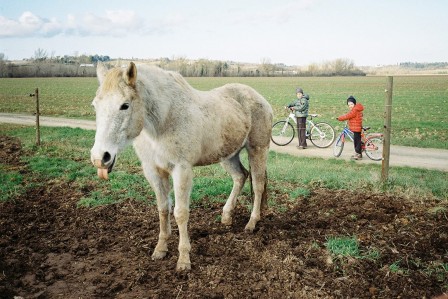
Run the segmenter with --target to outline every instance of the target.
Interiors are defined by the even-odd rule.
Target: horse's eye
[[[121,105],[120,110],[127,110],[129,108],[129,104],[127,103],[125,103]]]

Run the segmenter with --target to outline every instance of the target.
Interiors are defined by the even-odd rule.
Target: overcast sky
[[[448,62],[448,0],[233,0],[216,1],[212,0],[75,0],[71,1],[29,0],[0,0],[0,51],[9,60],[32,58],[38,48],[45,50],[49,56],[78,55],[107,55],[113,58],[158,58],[162,57],[219,60],[258,63],[265,61],[303,66],[313,63],[321,63],[340,58],[353,60],[356,66],[396,64],[402,62]]]

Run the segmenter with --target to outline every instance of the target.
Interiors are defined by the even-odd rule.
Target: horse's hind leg
[[[233,187],[230,195],[226,202],[225,206],[223,208],[222,217],[221,222],[226,225],[231,225],[232,221],[232,213],[235,207],[237,198],[240,193],[249,174],[249,173],[244,167],[241,163],[239,153],[229,159],[220,163],[224,168],[231,176],[233,180]]]
[[[261,207],[262,199],[266,196],[267,166],[268,148],[252,148],[248,147],[249,160],[251,172],[254,195],[253,208],[251,214],[250,219],[245,228],[246,231],[251,232],[254,230],[257,223],[261,217]]]

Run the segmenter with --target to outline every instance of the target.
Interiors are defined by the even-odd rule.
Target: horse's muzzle
[[[98,168],[104,169],[108,169],[107,168],[102,160],[98,159],[95,159],[93,162],[94,166]]]

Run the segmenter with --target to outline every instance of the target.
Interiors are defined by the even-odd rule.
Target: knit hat
[[[302,88],[298,87],[296,90],[296,93],[300,93],[303,94],[304,93]]]
[[[356,105],[356,100],[353,96],[349,96],[349,98],[347,100],[347,105],[350,101],[351,102]]]

